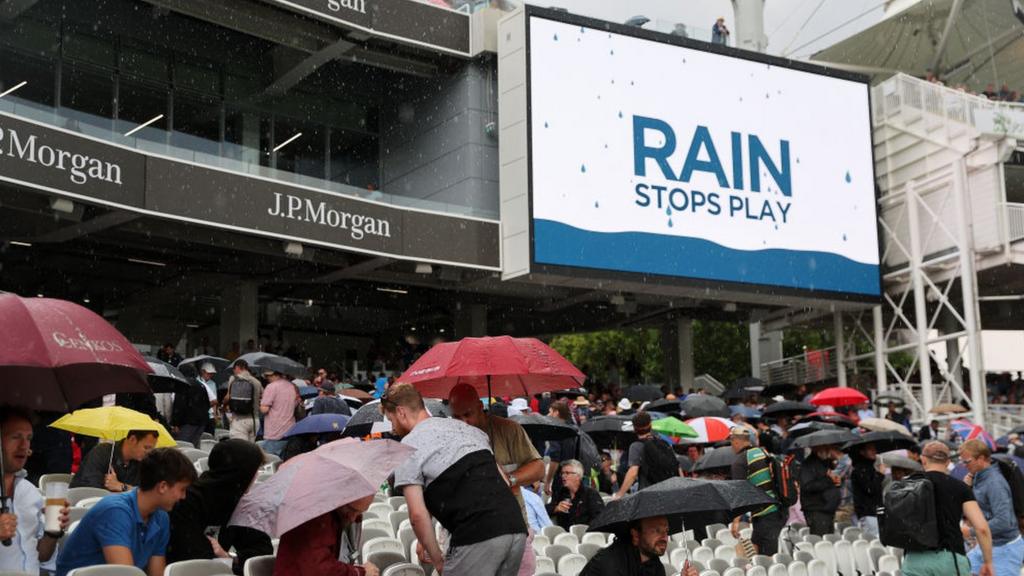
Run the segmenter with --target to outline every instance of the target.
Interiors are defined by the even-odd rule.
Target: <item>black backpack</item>
[[[939,546],[939,536],[934,486],[931,481],[922,474],[918,473],[892,483],[884,497],[884,514],[879,516],[880,539],[882,544],[912,551],[937,550]]]
[[[1024,473],[1016,463],[1011,460],[1005,460],[1001,458],[994,458],[999,470],[1010,487],[1015,516],[1019,519],[1024,517]]]
[[[646,487],[679,475],[679,463],[673,450],[666,441],[656,438],[643,439],[643,463],[640,467],[639,473],[641,481],[641,488]]]
[[[231,412],[237,415],[249,416],[254,414],[253,405],[254,388],[252,382],[245,378],[235,377],[231,382],[229,388],[230,399],[229,406]]]
[[[768,454],[770,460],[773,489],[779,504],[782,508],[788,508],[795,505],[799,499],[798,481],[799,477],[799,463],[795,460],[795,456],[791,454],[784,457]]]

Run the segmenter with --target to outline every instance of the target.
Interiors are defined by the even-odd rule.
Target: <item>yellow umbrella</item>
[[[131,430],[150,430],[158,432],[157,447],[173,447],[177,445],[169,432],[158,422],[147,415],[133,410],[118,406],[111,406],[98,408],[81,409],[68,414],[54,422],[49,426],[81,435],[96,437],[107,440],[118,441],[124,439]]]

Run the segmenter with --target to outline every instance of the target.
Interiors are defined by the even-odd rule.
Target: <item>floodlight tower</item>
[[[764,32],[764,14],[765,0],[732,0],[735,23],[735,47],[746,50],[764,52],[767,45],[767,38]]]

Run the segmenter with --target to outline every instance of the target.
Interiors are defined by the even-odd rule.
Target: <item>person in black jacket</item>
[[[246,558],[274,553],[269,536],[257,530],[236,526],[226,526],[240,499],[252,483],[264,461],[263,451],[255,444],[241,439],[227,439],[214,446],[208,459],[209,467],[188,489],[186,497],[177,503],[170,515],[171,531],[166,553],[168,563],[193,559],[231,558],[225,550],[236,549],[233,571],[240,576]],[[217,540],[206,535],[207,527],[220,527]]]
[[[883,502],[883,485],[884,475],[879,472],[875,466],[877,455],[876,447],[872,444],[866,444],[856,448],[851,457],[853,464],[853,470],[851,474],[851,485],[853,496],[855,514],[866,538],[878,538],[878,526],[877,511]]]
[[[605,507],[602,499],[597,491],[582,484],[583,466],[578,460],[567,460],[561,464],[561,472],[563,485],[558,494],[553,497],[547,508],[552,522],[568,531],[573,524],[589,524]]]
[[[800,470],[800,503],[811,534],[822,535],[833,533],[835,513],[839,505],[841,497],[840,490],[841,478],[833,472],[838,455],[837,447],[829,445],[813,447],[812,452],[804,461]]]
[[[614,542],[594,555],[584,567],[578,576],[666,576],[665,567],[660,558],[666,553],[669,536],[669,525],[666,516],[639,519],[631,523],[627,533],[618,535]],[[684,576],[698,576],[698,571],[691,563],[680,574]]]

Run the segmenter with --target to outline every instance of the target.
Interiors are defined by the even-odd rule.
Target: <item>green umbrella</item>
[[[691,426],[673,417],[668,417],[653,421],[651,427],[653,431],[676,437],[682,437],[694,438],[699,435]]]

